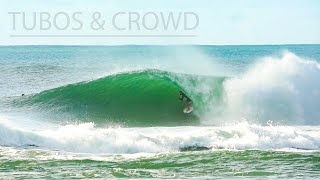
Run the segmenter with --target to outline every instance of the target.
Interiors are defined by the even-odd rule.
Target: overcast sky
[[[222,45],[245,44],[320,44],[320,0],[270,0],[266,1],[258,0],[192,0],[185,1],[179,0],[81,0],[77,1],[73,0],[31,0],[27,1],[15,0],[1,0],[0,15],[0,45],[51,44],[99,45],[138,44],[205,44]],[[51,16],[50,22],[53,23],[53,16],[62,11],[70,15],[70,26],[65,30],[60,30],[53,27],[47,30],[41,30],[40,25],[39,12],[49,12]],[[190,12],[195,14],[189,16],[185,23],[182,15],[179,23],[179,28],[175,31],[172,27],[165,31],[161,22],[161,14],[167,15],[171,12],[177,18],[179,13]],[[30,24],[33,20],[33,13],[36,13],[36,24],[34,30],[27,30],[22,27],[22,14],[16,15],[15,30],[13,28],[13,15],[7,12],[25,12],[26,22]],[[92,13],[100,12],[105,23],[104,29],[94,30],[90,27],[92,20]],[[129,12],[137,12],[140,16],[138,23],[141,29],[137,31],[136,23],[130,31],[129,29]],[[150,27],[155,21],[155,14],[160,22],[154,30],[150,30],[143,28],[143,21],[142,16],[149,12],[153,12],[146,17],[145,22]],[[81,12],[77,18],[82,22],[83,26],[80,30],[75,30],[69,29],[79,24],[71,18],[74,12]],[[116,24],[127,30],[118,30],[111,26],[114,15],[119,12],[123,12],[116,18]],[[57,18],[58,25],[62,26],[67,23],[62,15]],[[182,29],[187,21],[188,26],[199,24],[192,30]],[[77,37],[51,37],[60,35],[67,36],[77,35]],[[36,37],[19,37],[19,35],[31,35]],[[194,15],[198,16],[198,21]],[[83,35],[87,37],[80,37]]]

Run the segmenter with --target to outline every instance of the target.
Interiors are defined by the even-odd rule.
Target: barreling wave
[[[222,83],[225,78],[221,77],[210,77],[182,74],[175,73],[157,70],[144,70],[142,71],[135,71],[116,74],[92,81],[73,84],[45,91],[31,96],[23,100],[21,104],[25,105],[48,112],[52,115],[74,116],[78,120],[84,120],[97,123],[113,123],[131,126],[144,126],[163,125],[167,126],[174,125],[187,125],[198,124],[199,116],[206,111],[206,104],[214,98],[219,98],[221,91]],[[193,101],[194,113],[188,114],[183,113],[184,104],[178,99],[178,95],[179,90],[183,90]],[[202,91],[199,87],[203,81],[207,81],[206,86],[210,87],[210,91]],[[213,85],[217,87],[212,89]],[[212,93],[213,90],[218,93]]]
[[[281,58],[270,57],[259,61],[242,74],[234,77],[203,76],[148,69],[147,70],[123,72],[92,81],[73,84],[41,92],[41,93],[20,98],[13,104],[20,106],[31,108],[33,114],[37,110],[45,111],[45,119],[52,117],[63,122],[76,120],[83,122],[93,122],[97,124],[118,124],[130,127],[155,126],[200,125],[200,124],[219,125],[245,119],[252,123],[265,124],[271,121],[277,124],[288,125],[318,125],[320,117],[320,66],[318,62],[301,58],[287,51]],[[178,100],[179,89],[183,91],[192,99],[194,110],[192,114],[183,114],[184,103]]]

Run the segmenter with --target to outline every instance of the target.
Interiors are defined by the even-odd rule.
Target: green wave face
[[[115,123],[130,126],[149,126],[162,125],[166,126],[187,125],[197,124],[200,115],[206,111],[206,104],[214,98],[220,97],[221,90],[219,90],[224,78],[216,78],[214,79],[192,75],[178,74],[156,70],[144,70],[146,71],[124,73],[110,76],[88,82],[73,84],[42,92],[27,98],[28,104],[56,115],[61,115],[70,114],[80,120],[92,121],[96,123]],[[179,94],[179,90],[182,90],[193,100],[194,112],[190,114],[183,114],[184,104],[178,98]],[[216,84],[216,94],[211,94],[211,92],[202,92],[196,87],[203,83],[208,83],[209,80],[212,85]]]

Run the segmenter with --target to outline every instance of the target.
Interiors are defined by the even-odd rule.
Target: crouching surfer
[[[192,112],[192,108],[193,109],[191,105],[192,100],[184,93],[180,90],[179,93],[179,100],[184,101],[185,108],[184,112],[187,113],[188,113]],[[183,100],[186,99],[185,101]]]

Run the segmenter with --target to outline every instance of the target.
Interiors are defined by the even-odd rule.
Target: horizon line
[[[281,43],[277,44],[273,43],[275,44],[0,44],[0,46],[4,47],[5,46],[275,46],[294,45],[320,45],[320,43]]]

